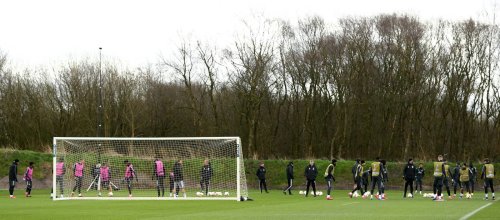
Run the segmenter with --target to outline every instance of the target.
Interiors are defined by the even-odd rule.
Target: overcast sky
[[[493,13],[493,7],[498,0],[320,0],[179,0],[175,1],[163,0],[26,0],[0,0],[0,51],[7,54],[11,64],[20,67],[57,66],[69,60],[78,60],[98,57],[98,48],[103,47],[103,57],[110,60],[119,61],[126,66],[135,67],[157,62],[162,54],[170,54],[181,37],[200,39],[219,45],[228,44],[234,38],[236,29],[241,25],[241,21],[258,13],[270,18],[280,18],[294,22],[298,19],[316,15],[324,18],[327,23],[333,23],[339,18],[347,16],[369,16],[384,13],[405,13],[418,16],[424,21],[442,19],[448,20],[483,19],[485,12]]]

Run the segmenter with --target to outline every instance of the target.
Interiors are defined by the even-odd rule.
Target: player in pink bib
[[[111,183],[110,185],[111,175],[110,169],[107,165],[107,163],[103,163],[103,164],[100,168],[100,175],[102,188],[106,189],[107,187],[109,191],[108,194],[108,196],[112,196],[113,195],[112,190]],[[99,190],[99,196],[101,196],[101,192]]]
[[[124,163],[126,164],[125,177],[125,181],[127,184],[128,191],[129,193],[129,197],[132,197],[132,181],[135,177],[137,182],[136,174],[132,164],[127,160],[125,160]]]
[[[24,179],[26,182],[26,189],[25,196],[27,197],[31,197],[32,183],[33,172],[33,168],[34,162],[30,162],[28,167],[27,167],[26,171],[24,175]]]
[[[61,198],[63,197],[64,193],[64,174],[66,173],[66,169],[64,163],[64,159],[62,158],[60,158],[58,162],[56,164],[56,183],[59,185],[60,189],[60,194]],[[57,195],[53,195],[51,196],[56,196],[57,198]],[[54,193],[53,191],[52,193]]]
[[[73,172],[75,180],[75,185],[71,194],[71,196],[74,196],[75,192],[75,190],[78,190],[78,196],[81,197],[82,197],[81,190],[83,178],[84,170],[84,165],[85,161],[82,159],[81,161],[74,164],[73,168]]]
[[[165,173],[165,167],[162,161],[158,159],[156,159],[154,163],[153,172],[153,179],[156,178],[157,182],[157,187],[158,197],[160,197],[160,190],[161,192],[161,196],[164,197],[165,185],[164,187]]]

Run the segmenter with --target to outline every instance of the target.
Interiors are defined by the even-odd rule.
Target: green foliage
[[[0,165],[6,169],[0,170],[0,176],[6,176],[8,173],[8,168],[14,159],[19,159],[21,162],[19,168],[19,174],[23,173],[30,160],[35,162],[35,178],[46,178],[51,176],[51,169],[52,155],[50,154],[21,150],[23,151],[0,149],[1,157]],[[258,188],[258,181],[256,175],[260,162],[264,162],[267,171],[266,175],[269,188],[279,189],[286,186],[286,174],[285,169],[290,160],[257,160],[245,159],[245,171],[247,179],[247,183],[250,188]],[[335,187],[344,188],[348,188],[352,186],[352,176],[351,171],[354,161],[346,160],[339,160],[335,169],[335,176],[336,180]],[[402,178],[402,173],[405,163],[399,162],[388,162],[387,165],[389,173],[389,182],[385,184],[390,188],[399,188],[403,186],[404,182]],[[302,186],[305,182],[304,171],[310,160],[293,160],[294,164],[295,186]],[[321,185],[325,184],[323,176],[326,169],[330,162],[329,160],[314,160],[318,170],[317,184]],[[119,156],[109,157],[103,157],[103,161],[114,161],[118,164],[128,159],[132,164],[148,163],[151,161],[132,157],[123,157]],[[234,159],[215,159],[210,161],[214,170],[221,170],[226,166],[236,163]],[[431,186],[433,180],[432,176],[433,162],[423,162],[426,173],[424,180],[424,185]],[[203,162],[202,158],[198,159],[184,160],[184,168],[197,170]],[[214,172],[214,178],[222,180],[228,178],[235,178],[235,174],[231,173],[226,173]],[[149,173],[152,171],[146,166],[135,166],[137,172]],[[83,154],[78,157],[88,160],[94,160],[96,156],[89,154]],[[124,173],[124,167],[112,167],[112,173]],[[480,179],[481,164],[474,164],[478,170],[479,187],[482,183]],[[173,167],[174,161],[166,161],[167,172]],[[72,163],[77,160],[77,156],[73,155],[65,159]],[[365,170],[369,168],[371,161],[367,161],[364,167]],[[495,163],[495,168],[500,171],[500,163]],[[500,181],[500,175],[496,175],[495,181]],[[418,165],[421,161],[416,161],[414,165]],[[449,164],[453,166],[453,161]]]
[[[34,162],[34,178],[40,179],[41,178],[45,178],[51,175],[52,161],[52,155],[50,154],[36,152],[24,150],[20,150],[4,149],[0,148],[0,167],[5,168],[0,170],[0,176],[7,176],[9,171],[10,166],[15,159],[19,159],[18,174],[20,175],[24,174],[26,168],[29,164],[29,162]]]

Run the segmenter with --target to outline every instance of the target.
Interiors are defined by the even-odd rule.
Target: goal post
[[[53,142],[53,182],[52,186],[54,200],[146,200],[237,200],[248,197],[248,192],[240,137],[212,137],[154,138],[54,137]]]

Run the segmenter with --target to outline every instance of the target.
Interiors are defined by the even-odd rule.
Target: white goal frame
[[[248,191],[246,185],[245,186],[245,195],[242,194],[241,180],[242,174],[240,173],[245,171],[243,161],[242,145],[240,137],[232,136],[228,137],[53,137],[53,154],[52,169],[53,175],[52,179],[53,201],[70,200],[148,200],[222,200],[241,201],[248,196]],[[56,174],[56,168],[58,148],[57,143],[62,140],[96,141],[156,141],[154,140],[164,141],[211,140],[234,140],[236,143],[236,185],[236,196],[218,197],[187,197],[185,198],[181,196],[177,197],[131,197],[133,198],[125,197],[68,197],[60,198],[56,196],[57,189]],[[242,177],[246,178],[244,173]],[[244,184],[246,184],[246,179],[245,180]]]

